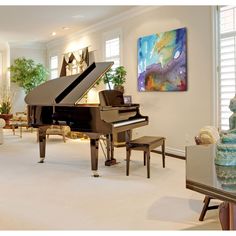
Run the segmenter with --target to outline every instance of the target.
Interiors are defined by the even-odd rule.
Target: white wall
[[[2,87],[3,79],[3,60],[2,53],[0,50],[0,89]]]
[[[37,44],[30,44],[22,45],[18,44],[16,45],[14,44],[10,44],[10,65],[12,64],[14,60],[20,57],[24,57],[27,59],[33,59],[36,63],[40,63],[44,65],[46,65],[46,48],[45,44],[41,44],[35,43]],[[25,93],[23,89],[16,84],[15,83],[11,83],[11,89],[14,93],[13,103],[12,112],[14,113],[18,111],[25,111],[26,107],[26,105],[24,101]]]
[[[118,23],[111,24],[111,20],[97,31],[95,31],[81,35],[74,35],[72,39],[61,41],[55,41],[48,44],[48,57],[55,54],[60,55],[67,51],[72,51],[83,46],[90,45],[92,50],[96,50],[95,54],[97,62],[102,60],[103,37],[104,33],[118,29],[122,31],[123,59],[123,64],[127,69],[127,81],[125,85],[125,94],[133,96],[133,102],[141,105],[141,114],[149,116],[150,122],[148,126],[134,130],[134,136],[148,135],[165,136],[167,139],[167,146],[173,153],[184,152],[185,145],[194,144],[193,138],[201,127],[213,123],[213,103],[212,99],[213,95],[212,50],[212,30],[211,7],[207,6],[162,6],[143,13],[123,20]],[[182,27],[187,27],[187,46],[188,68],[188,90],[185,92],[137,92],[137,39],[142,36],[174,29]]]
[[[0,82],[0,88],[5,87],[6,85],[6,87],[10,85],[9,74],[8,70],[9,64],[9,46],[7,42],[0,42],[0,46],[1,62]]]

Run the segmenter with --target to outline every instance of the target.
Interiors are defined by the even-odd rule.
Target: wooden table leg
[[[13,136],[14,134],[15,136],[15,125],[12,125]]]
[[[162,158],[163,168],[165,168],[165,139],[163,139],[162,148]]]
[[[236,230],[236,204],[230,203],[229,204],[229,224],[230,230]]]
[[[22,126],[18,127],[20,128],[20,138],[22,138]]]

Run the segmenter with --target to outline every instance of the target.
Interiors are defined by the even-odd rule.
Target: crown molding
[[[131,18],[145,13],[156,9],[162,6],[136,6],[136,7],[112,17],[109,18],[105,20],[99,22],[81,30],[63,37],[58,38],[50,41],[46,44],[47,49],[52,48],[50,47],[56,46],[75,39],[82,36],[83,35],[98,31],[104,28]]]
[[[38,49],[40,50],[45,49],[47,48],[47,44],[46,43],[36,42],[9,42],[9,45],[10,49],[13,48],[23,48]]]

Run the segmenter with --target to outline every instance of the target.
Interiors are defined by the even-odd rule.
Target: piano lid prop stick
[[[55,98],[55,102],[58,104],[59,103],[74,89],[87,75],[89,75],[91,71],[92,71],[96,68],[96,64],[94,63],[92,63],[83,73],[79,75],[77,79],[72,82],[68,87]]]

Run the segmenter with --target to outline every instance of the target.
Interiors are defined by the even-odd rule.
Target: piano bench
[[[131,150],[139,150],[144,152],[144,164],[145,166],[147,161],[147,178],[150,178],[150,152],[154,149],[160,146],[162,146],[162,160],[163,168],[165,168],[165,139],[164,137],[144,136],[133,140],[132,140],[126,144],[126,175],[129,176],[129,168],[130,162]]]

